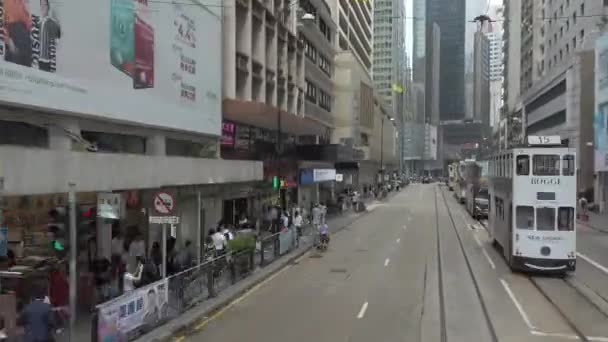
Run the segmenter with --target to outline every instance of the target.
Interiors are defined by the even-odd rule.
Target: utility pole
[[[384,131],[384,115],[383,113],[381,120],[381,141],[380,161],[380,168],[381,182],[379,183],[384,183],[384,175],[383,156],[383,151]]]
[[[68,201],[69,215],[69,239],[70,243],[69,254],[69,305],[70,309],[69,326],[70,330],[69,331],[70,342],[75,342],[76,340],[75,332],[76,314],[77,302],[76,304],[77,290],[76,288],[77,284],[77,269],[76,265],[77,255],[77,238],[76,215],[76,194],[75,190],[76,184],[72,183],[69,183]]]

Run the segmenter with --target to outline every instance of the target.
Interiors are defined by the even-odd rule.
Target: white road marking
[[[364,317],[367,309],[368,307],[368,302],[365,302],[362,306],[357,316],[358,319],[360,319]]]
[[[478,235],[473,234],[474,239],[480,248],[481,246],[482,248],[482,244],[481,242],[477,236]]]
[[[557,333],[549,333],[533,330],[532,329],[531,334],[536,336],[549,337],[559,338],[571,340],[580,340],[579,336],[569,334]],[[608,342],[608,337],[589,336],[585,336],[588,341],[607,342]]]
[[[608,274],[608,268],[602,265],[585,255],[577,252],[577,256],[581,258],[600,270],[606,274]]]
[[[398,243],[400,243],[400,238],[399,238],[395,241]]]
[[[534,330],[535,329],[523,308],[513,293],[508,284],[505,280],[501,278],[500,281],[504,288],[507,293],[516,307],[522,317],[522,318],[530,330]]]
[[[544,337],[560,338],[574,340],[579,340],[579,337],[574,335],[565,334],[559,333],[547,333],[539,331],[532,330],[531,333],[532,335]]]
[[[384,265],[385,267],[388,266],[388,265],[390,261],[390,260],[388,257],[385,261]]]
[[[496,267],[493,261],[487,252],[485,248],[482,247],[482,251],[490,265],[492,269],[496,270]]]

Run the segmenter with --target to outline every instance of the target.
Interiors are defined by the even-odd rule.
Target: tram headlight
[[[568,254],[568,258],[571,259],[575,259],[576,257],[576,253],[574,252],[569,252]]]

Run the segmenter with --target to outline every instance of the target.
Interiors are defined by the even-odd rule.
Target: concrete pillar
[[[79,124],[76,120],[58,120],[55,125],[51,125],[48,130],[49,134],[49,148],[53,150],[59,150],[68,151],[72,150],[72,139],[69,135],[79,136],[81,132]],[[81,147],[84,149],[84,146]]]
[[[146,142],[146,155],[162,156],[166,155],[166,140],[165,136],[161,135],[155,135],[147,137]]]

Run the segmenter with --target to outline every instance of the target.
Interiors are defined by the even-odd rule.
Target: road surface
[[[498,253],[490,244],[486,230],[467,215],[445,187],[437,184],[414,184],[333,236],[328,251],[322,254],[312,251],[209,318],[202,321],[186,335],[175,337],[180,341],[350,342],[473,341],[608,341],[608,311],[603,306],[608,295],[608,243],[608,236],[586,228],[579,229],[579,268],[575,274],[564,279],[513,274]]]

